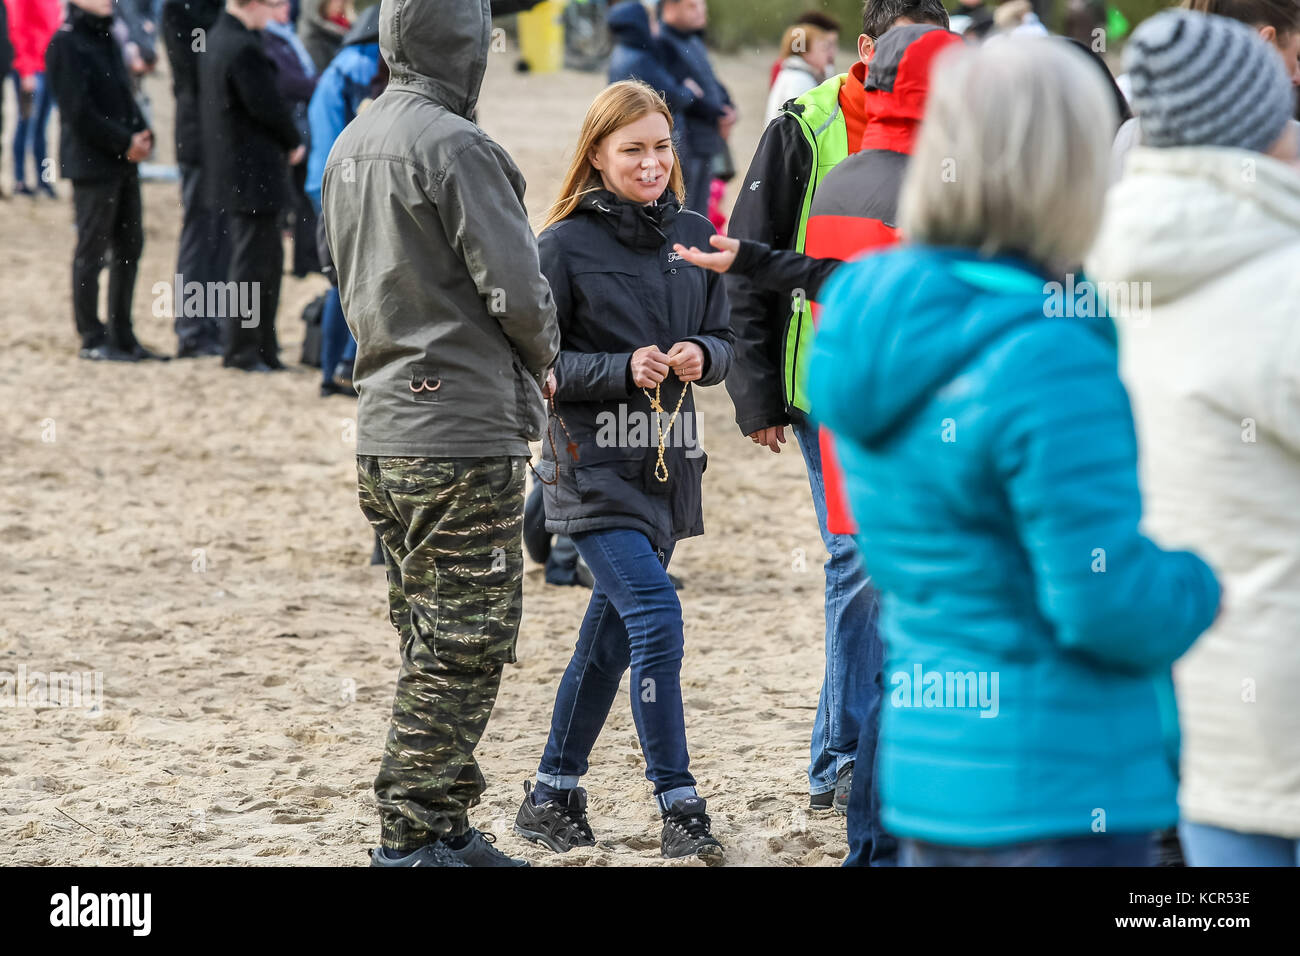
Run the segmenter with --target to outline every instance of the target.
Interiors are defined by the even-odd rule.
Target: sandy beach
[[[262,377],[221,369],[219,358],[131,365],[79,362],[68,288],[73,232],[70,183],[59,182],[60,201],[0,203],[0,313],[5,342],[0,358],[0,674],[74,672],[102,675],[100,708],[0,707],[0,832],[12,864],[203,865],[262,864],[362,865],[379,832],[371,788],[386,730],[398,660],[397,637],[387,621],[383,569],[368,567],[371,533],[356,504],[354,400],[317,397],[318,371],[297,365],[304,305],[327,286],[323,277],[286,278],[278,322],[288,373]],[[823,665],[821,545],[800,455],[793,441],[776,457],[738,434],[727,393],[720,387],[700,390],[698,403],[709,468],[704,480],[706,535],[680,544],[673,569],[686,579],[684,694],[692,764],[731,865],[835,865],[846,855],[843,818],[806,813],[808,745]],[[507,668],[496,710],[477,753],[490,787],[471,821],[498,836],[498,847],[542,865],[659,865],[659,825],[624,690],[596,747],[586,784],[598,846],[559,857],[513,836],[509,826],[545,741],[551,706],[589,591],[545,586],[539,566],[528,565],[518,664]],[[513,51],[493,55],[480,103],[480,124],[513,155],[528,181],[527,205],[535,223],[551,201],[586,107],[604,81],[598,74],[516,74]],[[166,305],[155,309],[155,284],[172,282],[180,217],[178,185],[144,185],[146,245],[135,297],[136,334],[150,347],[172,354],[175,342]],[[718,59],[719,72],[743,110],[732,145],[742,175],[760,133],[771,51]],[[149,79],[161,162],[171,162],[171,87],[163,74]],[[13,108],[6,110],[5,182],[8,187]]]

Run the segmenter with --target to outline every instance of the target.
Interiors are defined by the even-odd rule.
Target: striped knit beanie
[[[1295,91],[1278,55],[1251,27],[1223,17],[1173,9],[1153,16],[1137,28],[1123,51],[1123,64],[1131,80],[1133,109],[1140,119],[1142,144],[1157,147],[1213,145],[1265,152],[1278,140],[1295,108]]]

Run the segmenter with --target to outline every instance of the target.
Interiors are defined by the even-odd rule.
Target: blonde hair
[[[939,55],[931,79],[927,109],[901,190],[898,226],[908,240],[931,244],[975,248],[987,255],[1012,252],[1052,269],[1070,270],[1082,261],[1100,226],[1112,130],[1118,122],[1113,93],[1085,54],[1056,39],[1012,37],[977,47],[957,46]]]
[[[831,35],[831,31],[826,30],[814,24],[806,23],[798,23],[787,28],[782,38],[780,57],[783,60],[791,56],[802,56]]]
[[[584,119],[573,158],[561,186],[558,197],[548,211],[543,230],[573,214],[584,195],[603,188],[603,181],[590,160],[591,153],[609,135],[651,113],[660,113],[666,120],[671,135],[673,124],[671,112],[662,97],[646,83],[635,80],[615,82],[602,91],[591,104]],[[674,145],[672,169],[669,174],[668,187],[682,204],[685,200],[685,188],[679,160]]]

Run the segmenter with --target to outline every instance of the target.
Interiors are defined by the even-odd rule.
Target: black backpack
[[[321,368],[321,326],[326,295],[322,294],[312,300],[303,310],[302,319],[306,326],[301,351],[300,360],[301,364],[317,368]]]

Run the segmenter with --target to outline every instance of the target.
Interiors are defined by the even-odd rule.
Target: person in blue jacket
[[[329,153],[340,133],[357,114],[363,103],[375,96],[386,80],[386,69],[379,51],[379,5],[375,4],[360,15],[343,41],[343,46],[320,76],[308,106],[308,118],[311,133],[305,190],[319,217],[323,174]],[[337,285],[327,292],[321,319],[321,396],[356,394],[351,384],[351,366],[356,353],[356,343],[345,322]],[[332,275],[331,262],[321,261],[327,275]],[[327,250],[321,248],[322,260],[328,259]]]
[[[715,160],[726,151],[726,143],[738,115],[729,93],[714,72],[702,35],[707,25],[707,9],[705,0],[659,0],[660,35],[658,41],[668,70],[685,85],[688,80],[695,85],[695,98],[675,114],[675,126],[681,130],[677,144],[686,184],[686,202],[691,210],[707,216]]]
[[[1094,132],[1114,125],[1114,100],[1091,62],[1064,44],[1012,39],[963,49],[936,63],[924,124],[904,182],[898,219],[906,244],[841,266],[820,291],[822,310],[808,377],[812,414],[836,434],[862,551],[882,596],[883,710],[878,760],[884,825],[899,841],[904,865],[1148,865],[1155,832],[1176,822],[1177,727],[1170,666],[1215,619],[1221,594],[1212,570],[1194,553],[1164,551],[1142,534],[1136,436],[1129,400],[1118,376],[1115,325],[1092,308],[1072,272],[1097,234],[1106,180],[1108,138]]]
[[[640,80],[659,92],[676,118],[704,94],[702,89],[689,75],[679,80],[668,67],[672,55],[659,38],[659,21],[651,17],[641,0],[625,0],[612,8],[607,17],[607,23],[614,41],[608,68],[608,80],[610,84],[625,80]]]

